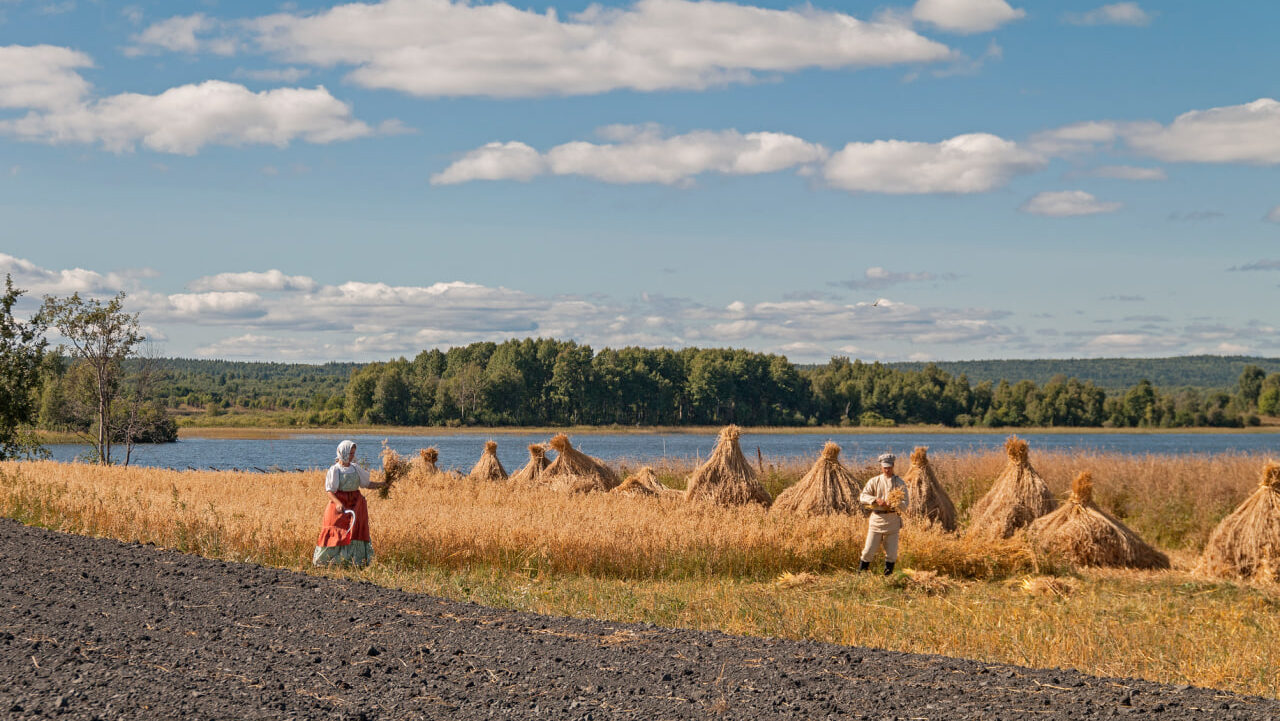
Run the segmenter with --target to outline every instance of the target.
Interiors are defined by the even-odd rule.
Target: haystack
[[[1065,504],[1031,523],[1027,533],[1034,544],[1043,551],[1064,557],[1078,566],[1103,566],[1145,569],[1168,569],[1170,565],[1168,557],[1146,543],[1135,533],[1120,521],[1098,507],[1092,500],[1093,484],[1091,474],[1082,471],[1073,482],[1071,495]]]
[[[955,531],[957,523],[957,516],[954,504],[938,480],[927,455],[927,448],[922,446],[914,448],[910,460],[910,467],[903,477],[908,490],[909,504],[906,513],[910,516],[938,526],[946,531]]]
[[[757,473],[744,457],[739,444],[741,430],[735,425],[729,425],[720,432],[717,443],[707,461],[694,471],[687,482],[685,499],[707,501],[727,506],[759,503],[768,506],[773,499],[758,479]]]
[[[610,491],[622,482],[615,473],[599,459],[587,455],[573,448],[566,434],[558,434],[550,440],[550,447],[558,453],[558,457],[543,470],[543,479],[554,488],[573,490],[579,492],[586,490]]]
[[[1216,576],[1235,578],[1270,584],[1280,583],[1280,464],[1272,461],[1265,464],[1259,486],[1238,508],[1220,522],[1211,535],[1202,556],[1198,571]]]
[[[794,485],[784,490],[773,503],[772,510],[783,510],[803,515],[818,516],[836,514],[851,514],[860,512],[859,496],[860,490],[858,480],[837,460],[841,449],[835,442],[827,442],[817,460],[806,474]]]
[[[468,477],[474,480],[497,481],[505,481],[509,476],[496,455],[497,443],[491,440],[485,443],[484,452],[479,460],[472,469]]]
[[[440,472],[437,465],[438,459],[438,450],[434,447],[419,450],[417,459],[412,461],[414,475],[425,478],[436,475]]]
[[[529,444],[528,449],[530,457],[526,465],[511,475],[510,480],[514,482],[533,483],[541,481],[543,472],[551,464],[546,455],[547,446],[539,444]]]
[[[680,491],[668,487],[661,482],[651,467],[645,465],[635,474],[626,478],[620,485],[612,489],[611,493],[636,497],[657,497],[678,495]]]
[[[1057,504],[1044,481],[1029,463],[1027,442],[1012,435],[1006,442],[1005,449],[1008,456],[1008,463],[991,488],[972,508],[968,533],[1008,538],[1016,531],[1028,525],[1037,518],[1055,509]]]

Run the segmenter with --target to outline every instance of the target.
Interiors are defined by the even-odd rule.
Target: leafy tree
[[[42,319],[55,328],[70,343],[72,351],[92,373],[96,423],[95,450],[99,463],[110,465],[113,440],[113,406],[120,397],[123,372],[121,363],[135,353],[135,349],[145,338],[139,331],[137,314],[130,314],[123,311],[124,291],[104,303],[96,299],[82,299],[77,293],[67,298],[46,297],[41,312]]]
[[[39,315],[25,323],[14,318],[13,309],[23,291],[14,287],[10,276],[6,275],[4,295],[0,297],[0,459],[44,455],[43,450],[33,434],[25,429],[36,419],[40,369],[46,343],[44,336],[45,325]]]

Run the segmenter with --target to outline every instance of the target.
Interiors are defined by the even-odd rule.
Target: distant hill
[[[1124,390],[1145,379],[1163,389],[1188,387],[1234,389],[1244,367],[1251,365],[1259,366],[1268,373],[1280,372],[1280,358],[1200,355],[1162,358],[1037,359],[936,362],[939,368],[952,375],[966,374],[971,383],[1030,380],[1040,385],[1057,375],[1089,380],[1108,390]],[[901,370],[919,370],[928,364],[917,362],[901,362],[886,364]]]

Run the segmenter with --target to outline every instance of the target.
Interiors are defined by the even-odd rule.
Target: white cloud
[[[1156,168],[1121,165],[1108,165],[1094,168],[1078,174],[1084,176],[1137,181],[1160,181],[1167,180],[1167,175],[1162,168]]]
[[[129,285],[129,277],[119,273],[101,273],[81,268],[54,270],[43,268],[26,259],[0,253],[0,275],[9,274],[12,278],[15,286],[35,295],[47,294],[58,295],[81,293],[90,295],[113,294]]]
[[[1117,124],[1109,122],[1089,121],[1072,124],[1035,134],[1031,138],[1028,145],[1036,151],[1050,156],[1060,156],[1094,152],[1098,146],[1111,143],[1117,139],[1119,132]]]
[[[1190,111],[1179,116],[1167,127],[1154,122],[1132,124],[1123,131],[1128,145],[1140,153],[1168,162],[1237,163],[1257,165],[1280,165],[1280,102],[1269,98],[1262,98],[1247,104]]]
[[[187,285],[192,291],[314,291],[318,285],[312,278],[305,276],[288,276],[276,268],[263,272],[231,272],[198,278]]]
[[[153,151],[191,155],[207,145],[271,144],[281,148],[298,139],[320,144],[368,136],[374,131],[366,124],[351,117],[351,107],[334,98],[323,86],[314,89],[284,88],[254,93],[241,85],[212,80],[195,85],[182,85],[155,95],[126,93],[0,122],[0,132],[24,140],[56,144],[67,143],[100,144],[111,152],[131,151],[139,144]]]
[[[664,136],[659,129],[647,126],[609,126],[603,133],[620,142],[601,144],[578,141],[557,146],[542,154],[526,144],[516,142],[492,143],[470,152],[431,179],[432,184],[452,184],[482,179],[490,180],[505,179],[527,180],[543,174],[584,176],[611,183],[642,183],[683,184],[703,173],[712,172],[734,175],[769,173],[820,160],[826,156],[825,148],[790,135],[768,132],[740,133],[736,130],[716,131],[696,131],[681,135]]]
[[[0,46],[0,108],[28,108],[44,110],[59,108],[74,104],[88,92],[90,86],[76,70],[90,67],[94,64],[88,55],[68,48],[45,45],[33,46]]]
[[[1135,2],[1120,2],[1102,6],[1084,13],[1066,13],[1062,18],[1069,23],[1079,25],[1113,25],[1144,26],[1149,25],[1153,18],[1152,14],[1144,10]]]
[[[548,168],[546,161],[537,150],[521,141],[503,142],[492,142],[467,153],[443,171],[432,176],[430,183],[434,185],[447,185],[479,180],[514,180],[527,181],[546,172]]]
[[[968,193],[985,192],[1004,185],[1014,176],[1042,169],[1048,161],[1041,155],[995,135],[980,133],[957,136],[937,143],[884,140],[867,143],[850,143],[830,158],[823,169],[823,176],[832,187],[852,191],[903,194],[934,193]]]
[[[138,56],[149,51],[162,50],[173,52],[195,53],[201,51],[207,51],[222,55],[233,55],[236,49],[233,41],[223,38],[211,42],[198,39],[197,34],[206,34],[223,27],[223,23],[200,13],[195,15],[174,17],[152,24],[131,39],[135,44],[125,49],[126,56]]]
[[[200,319],[208,320],[245,319],[260,318],[266,315],[267,310],[262,298],[258,294],[242,291],[174,294],[168,295],[164,305],[152,305],[151,312],[163,318],[191,320]]]
[[[1097,335],[1085,343],[1085,349],[1101,351],[1108,353],[1147,353],[1164,352],[1182,345],[1184,341],[1176,336],[1157,335],[1144,333],[1110,333]]]
[[[348,80],[365,87],[395,90],[423,97],[478,95],[512,97],[591,94],[623,89],[642,91],[703,88],[753,81],[762,74],[794,71],[805,68],[848,68],[939,61],[952,55],[946,46],[922,36],[900,21],[862,21],[846,14],[812,9],[779,10],[710,0],[639,0],[627,8],[592,6],[563,20],[553,8],[544,13],[505,4],[441,0],[386,0],[374,3],[349,3],[311,14],[281,13],[242,21],[234,25],[195,31],[195,44],[233,43],[239,28],[257,48],[292,62],[326,67],[353,66]],[[157,46],[190,45],[186,33],[160,33]]]
[[[1268,212],[1264,218],[1266,221],[1274,223],[1280,223],[1280,205],[1277,205]]]
[[[201,356],[215,358],[251,358],[260,359],[276,357],[305,358],[323,357],[320,349],[313,344],[294,337],[248,333],[226,338],[196,348],[195,353]]]
[[[912,10],[912,16],[917,20],[929,23],[943,30],[965,34],[991,31],[1006,23],[1025,17],[1025,10],[1012,8],[1005,0],[918,0]]]
[[[1122,207],[1122,203],[1100,201],[1091,194],[1084,191],[1074,190],[1070,191],[1055,191],[1039,193],[1025,202],[1019,209],[1025,212],[1052,217],[1067,217],[1114,212]]]

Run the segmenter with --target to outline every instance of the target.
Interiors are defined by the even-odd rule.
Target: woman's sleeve
[[[366,488],[370,488],[372,485],[369,472],[358,465],[353,463],[353,467],[357,470],[360,480],[359,482],[361,487]]]
[[[331,466],[327,472],[324,486],[326,492],[337,492],[339,489],[339,478],[335,468]]]

